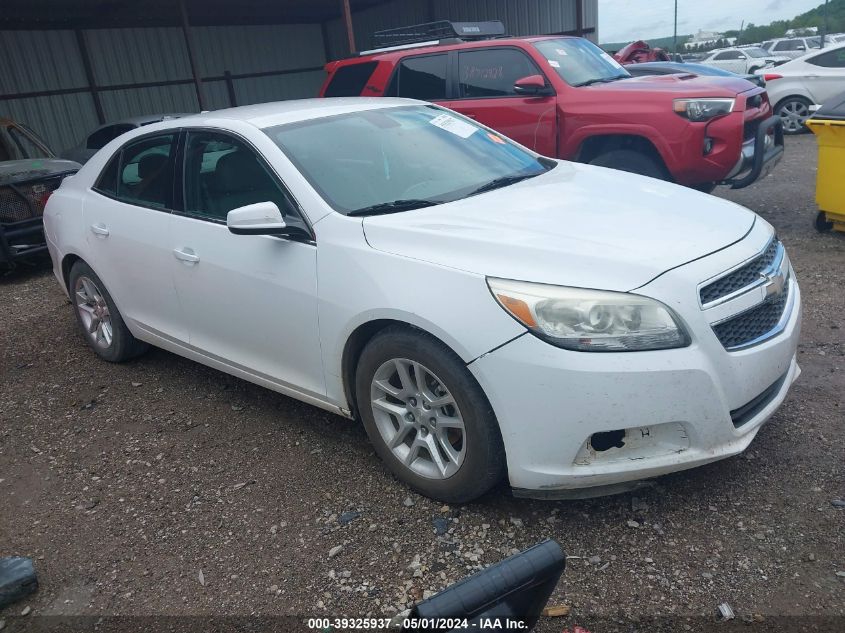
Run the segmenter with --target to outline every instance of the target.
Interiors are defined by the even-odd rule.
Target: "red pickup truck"
[[[460,23],[442,22],[388,31],[381,48],[326,64],[327,75],[319,96],[398,96],[431,101],[473,118],[543,155],[625,170],[709,191],[719,183],[744,188],[766,174],[783,154],[783,133],[779,119],[773,115],[766,91],[742,79],[679,75],[633,77],[616,60],[586,39],[566,36],[498,37],[502,23]],[[453,37],[432,39],[427,33],[453,30]]]

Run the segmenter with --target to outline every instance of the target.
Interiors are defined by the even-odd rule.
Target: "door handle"
[[[195,254],[192,250],[193,249],[186,248],[182,249],[175,249],[173,252],[175,257],[179,260],[184,262],[188,264],[194,264],[199,262],[200,260],[199,256]]]
[[[100,238],[104,238],[109,237],[110,233],[108,229],[104,224],[100,223],[95,224],[91,225],[90,229],[96,236]]]

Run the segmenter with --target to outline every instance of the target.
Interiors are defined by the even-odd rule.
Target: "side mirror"
[[[541,75],[537,74],[521,78],[516,81],[514,85],[514,92],[521,95],[542,96],[551,94],[551,91],[547,88],[545,78]]]
[[[240,207],[229,211],[227,215],[227,226],[230,232],[237,235],[279,235],[287,233],[287,226],[276,203],[268,201]]]

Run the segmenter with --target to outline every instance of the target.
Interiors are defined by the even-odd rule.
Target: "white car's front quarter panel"
[[[525,332],[524,328],[502,310],[491,295],[483,276],[375,250],[365,240],[361,218],[350,218],[334,213],[317,224],[319,320],[328,398],[346,406],[347,400],[342,377],[342,360],[347,341],[356,329],[372,321],[391,320],[417,327],[440,339],[467,363]]]
[[[618,484],[689,468],[742,452],[782,401],[799,372],[796,355],[801,320],[800,291],[794,277],[790,285],[794,302],[783,332],[767,341],[741,351],[727,352],[711,329],[712,318],[698,300],[698,284],[759,254],[771,237],[770,227],[759,220],[747,238],[709,256],[669,271],[634,292],[660,300],[677,313],[692,337],[691,344],[684,348],[649,352],[605,353],[575,352],[559,349],[528,334],[477,360],[469,366],[490,397],[505,439],[511,485],[518,489],[537,491],[554,496],[567,490]],[[588,443],[592,433],[626,430],[625,447],[596,452]],[[735,428],[730,413],[746,405],[775,384],[771,397],[743,424]]]

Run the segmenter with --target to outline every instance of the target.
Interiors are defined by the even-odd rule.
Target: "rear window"
[[[361,96],[362,92],[373,72],[377,66],[377,62],[367,62],[342,66],[336,70],[325,92],[325,97],[334,97]]]

